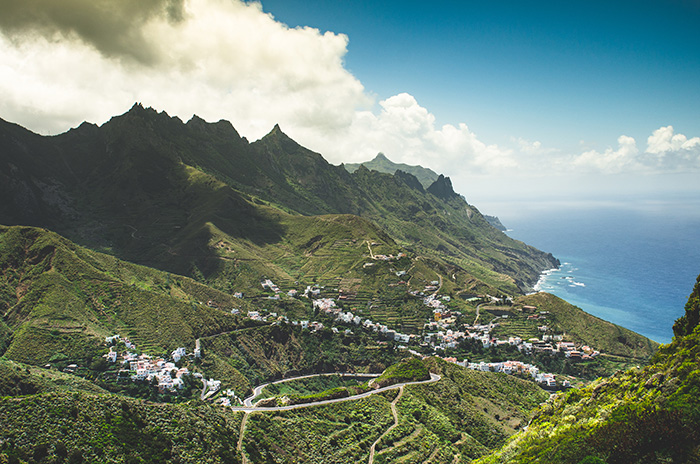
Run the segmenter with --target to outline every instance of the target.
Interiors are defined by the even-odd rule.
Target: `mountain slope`
[[[434,259],[463,269],[487,285],[508,293],[523,291],[536,280],[541,270],[555,266],[556,259],[492,230],[475,207],[471,207],[452,191],[449,180],[438,179],[432,194],[423,190],[414,177],[405,173],[378,176],[363,169],[351,175],[342,167],[332,166],[319,155],[298,145],[277,127],[260,141],[250,144],[226,121],[210,124],[195,117],[185,124],[177,118],[136,105],[128,112],[99,127],[87,124],[55,137],[41,137],[10,123],[0,122],[0,186],[1,203],[0,223],[34,225],[51,228],[79,243],[142,264],[186,275],[195,275],[195,268],[214,283],[227,272],[209,246],[212,235],[224,235],[229,242],[262,247],[281,243],[288,229],[280,222],[285,215],[353,214],[368,218],[395,237],[403,246],[420,236],[415,253],[430,255]],[[411,217],[419,218],[405,234],[401,233]],[[389,205],[387,193],[396,199]]]
[[[700,275],[686,306],[686,313],[674,327],[675,336],[671,344],[661,347],[652,364],[644,368],[621,372],[608,379],[601,379],[584,388],[561,394],[538,410],[527,431],[514,437],[502,450],[477,462],[484,463],[576,463],[588,458],[587,462],[624,463],[694,463],[700,461],[700,339],[700,327],[697,322],[700,311]]]
[[[237,304],[232,296],[197,283],[189,279],[120,261],[112,257],[82,248],[51,232],[33,228],[0,226],[0,311],[11,334],[5,357],[39,366],[60,357],[62,364],[78,361],[86,364],[106,351],[104,344],[105,337],[120,333],[129,337],[142,348],[148,348],[156,353],[169,351],[179,346],[192,346],[196,338],[242,327],[242,320],[224,311]],[[211,308],[199,302],[217,301],[218,309]]]

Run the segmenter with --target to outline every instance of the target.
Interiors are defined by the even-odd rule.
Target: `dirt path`
[[[428,458],[423,464],[427,464],[431,463],[437,454],[439,450],[439,446],[436,446],[432,453],[431,454]]]
[[[396,405],[403,393],[403,385],[399,388],[399,392],[395,399],[391,403],[391,409],[394,420],[394,424],[389,427],[371,446],[368,464],[373,464],[376,446],[382,438],[388,434],[392,430],[398,426],[398,415]]]
[[[242,464],[247,464],[247,458],[242,448],[244,433],[247,419],[249,414],[248,412],[244,412],[244,415],[241,424],[239,433],[239,437],[237,445],[237,449],[241,454],[241,460]]]
[[[480,314],[480,307],[485,303],[480,303],[482,304],[477,305],[476,312],[476,317],[472,325],[474,326],[477,324]]]

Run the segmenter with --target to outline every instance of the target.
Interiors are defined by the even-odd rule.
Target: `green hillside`
[[[700,276],[686,306],[686,313],[674,326],[675,335],[671,344],[661,347],[652,364],[642,369],[633,369],[558,396],[538,409],[527,431],[514,437],[498,452],[477,462],[482,463],[575,463],[582,462],[615,464],[620,463],[692,463],[700,461],[700,331],[698,324],[700,312]]]
[[[17,361],[41,365],[60,358],[65,365],[78,360],[88,362],[106,351],[104,338],[118,333],[128,337],[140,347],[157,353],[169,351],[179,346],[192,346],[196,338],[242,326],[242,320],[224,310],[235,306],[233,297],[185,278],[132,264],[79,247],[52,232],[28,227],[0,227],[0,309],[12,334],[5,356]],[[206,301],[216,301],[221,310],[206,306]]]
[[[249,390],[250,385],[295,372],[320,372],[348,369],[383,369],[399,357],[391,350],[370,351],[369,346],[377,347],[376,336],[360,333],[338,337],[327,329],[314,333],[288,324],[276,325],[253,321],[244,316],[248,310],[275,312],[293,319],[310,319],[314,316],[310,301],[287,297],[272,301],[265,295],[240,299],[187,278],[129,263],[78,246],[52,232],[29,227],[0,227],[0,311],[4,321],[0,342],[5,358],[42,367],[47,363],[60,370],[75,362],[87,378],[102,379],[105,367],[101,356],[109,351],[104,338],[118,333],[134,342],[139,350],[152,355],[166,355],[181,345],[192,353],[196,340],[200,339],[204,355],[197,369],[242,393]],[[346,263],[339,259],[308,257],[305,265],[320,281],[328,270],[340,265],[342,273],[347,273]],[[333,235],[329,233],[321,239],[330,243],[313,243],[318,254],[333,244]],[[360,222],[352,231],[362,234],[364,221],[352,216],[351,221]],[[312,220],[330,223],[331,229],[336,218],[317,217]],[[317,233],[324,226],[315,225],[309,229]],[[361,258],[352,258],[351,265],[364,262]],[[233,309],[239,309],[241,315],[231,315]],[[318,268],[326,262],[332,268]],[[301,234],[300,240],[307,241],[307,235]]]
[[[644,365],[658,346],[644,337],[587,314],[550,294],[523,295],[542,271],[559,263],[553,256],[507,237],[453,189],[449,178],[437,174],[427,187],[405,170],[383,173],[360,166],[351,173],[289,139],[277,125],[264,139],[249,144],[228,122],[183,121],[138,105],[101,126],[86,124],[56,137],[41,136],[0,120],[0,225],[0,266],[0,463],[99,462],[240,462],[245,455],[249,462],[402,462],[465,463],[480,457],[489,462],[574,462],[591,455],[607,462],[691,462],[698,457],[698,355],[700,282],[676,326],[674,343],[661,349],[650,366],[628,371],[563,394],[540,406],[550,395],[529,378],[469,370],[438,358],[407,357],[416,350],[433,355],[433,340],[451,330],[467,331],[477,318],[505,343],[488,348],[469,336],[449,346],[435,346],[435,353],[487,360],[519,359],[558,374],[576,374],[581,382],[629,365]],[[214,404],[228,399],[235,405],[257,385],[279,379],[326,372],[384,373],[375,383],[396,388],[363,399],[287,411],[241,413]],[[508,336],[530,337],[557,333],[603,352],[599,359],[570,363],[563,353],[528,355],[507,342]],[[182,389],[171,391],[157,379],[133,381],[153,367],[138,367],[135,359],[159,358],[162,367],[179,346],[189,354],[165,368],[168,382],[184,377]],[[370,383],[358,386],[332,385],[323,391],[294,393],[296,402],[353,391],[370,390]],[[429,378],[431,373],[441,375],[440,381],[401,387],[395,383]],[[514,297],[496,308],[487,295]],[[120,362],[107,362],[108,352],[121,356]]]
[[[496,447],[526,423],[529,411],[547,398],[547,394],[531,383],[503,375],[470,371],[436,359],[410,362],[441,375],[443,379],[433,384],[406,386],[396,404],[399,426],[379,440],[376,449],[375,462],[423,462],[429,458],[436,462],[468,462]],[[389,402],[397,399],[396,390],[359,400],[282,412],[262,412],[251,414],[247,420],[243,448],[251,462],[334,462],[339,463],[366,462],[371,445],[388,429],[393,422]]]

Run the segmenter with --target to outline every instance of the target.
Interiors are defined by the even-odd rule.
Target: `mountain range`
[[[381,154],[369,163],[336,166],[292,140],[277,126],[261,140],[250,143],[227,122],[208,123],[195,116],[187,122],[138,104],[101,126],[85,123],[63,134],[46,137],[0,119],[0,253],[0,462],[358,462],[468,462],[480,458],[485,462],[698,462],[698,427],[698,284],[676,326],[674,342],[651,357],[658,345],[640,335],[587,314],[550,294],[527,294],[542,271],[559,265],[555,257],[509,237],[454,190],[449,178],[421,167],[394,164]],[[279,412],[233,412],[213,403],[250,394],[254,386],[271,380],[327,372],[395,373],[418,350],[427,355],[415,367],[441,376],[438,382],[403,387],[351,401]],[[535,363],[581,385],[554,397],[524,376],[467,369],[449,360],[452,353],[478,361],[520,360]],[[572,343],[600,349],[600,357],[579,363],[545,352],[527,356],[497,337],[526,338],[541,334],[561,334]],[[131,381],[127,356],[169,361],[181,347],[187,354],[171,371],[190,370],[177,393],[158,385]],[[468,341],[433,349],[434,339],[475,326],[480,319],[493,338],[486,346]],[[314,397],[346,392],[340,384]],[[111,364],[109,353],[118,353],[119,363]]]
[[[0,122],[0,194],[4,200],[0,208],[0,223],[45,226],[78,243],[138,263],[190,276],[196,267],[210,283],[220,276],[239,273],[234,261],[221,260],[215,244],[226,240],[237,246],[244,242],[249,259],[275,262],[265,251],[278,248],[289,239],[289,232],[305,228],[320,215],[353,215],[333,220],[339,225],[348,220],[367,228],[378,226],[396,245],[462,272],[471,280],[469,291],[480,288],[512,294],[527,290],[537,279],[541,270],[557,266],[556,258],[512,239],[490,226],[478,210],[454,192],[448,178],[439,176],[426,190],[413,175],[403,172],[390,175],[362,168],[350,174],[342,167],[330,165],[320,155],[298,145],[277,127],[256,143],[247,143],[227,121],[210,124],[194,116],[188,123],[136,104],[131,110],[99,127],[85,123],[67,133],[52,137],[42,137],[10,123]],[[272,275],[297,280],[304,275],[288,266]]]

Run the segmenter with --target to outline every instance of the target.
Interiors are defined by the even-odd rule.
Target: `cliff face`
[[[450,179],[440,174],[437,180],[427,188],[427,191],[437,197],[446,200],[448,200],[457,196],[458,196],[454,191]]]

